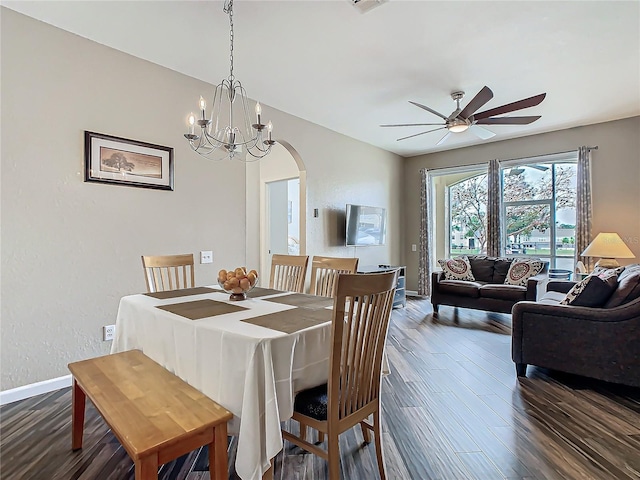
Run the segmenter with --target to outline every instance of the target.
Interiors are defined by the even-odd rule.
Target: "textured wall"
[[[638,258],[628,261],[619,260],[622,264],[640,261],[640,152],[640,116],[625,119],[497,142],[488,143],[477,146],[452,150],[406,159],[404,175],[404,232],[403,257],[407,265],[407,289],[417,290],[418,252],[411,252],[410,244],[419,242],[420,168],[440,168],[486,162],[494,158],[505,160],[574,150],[583,145],[600,147],[592,155],[593,215],[593,234],[604,231],[618,232]]]
[[[212,284],[219,269],[246,263],[247,251],[257,251],[257,238],[246,235],[247,204],[246,179],[244,164],[206,161],[190,151],[182,136],[186,116],[201,94],[212,94],[212,86],[100,45],[3,8],[1,12],[2,136],[1,223],[1,390],[68,374],[68,362],[108,353],[110,344],[101,340],[101,326],[114,323],[120,297],[145,290],[140,255],[214,251],[214,264],[196,266],[197,284]],[[265,106],[264,116],[273,120],[279,134],[297,149],[307,165],[309,181],[308,208],[319,207],[324,214],[308,229],[309,254],[353,254],[353,249],[336,247],[335,227],[324,212],[331,209],[344,209],[344,203],[369,203],[390,208],[389,245],[369,251],[372,262],[398,261],[400,249],[400,187],[402,167],[401,158]],[[175,147],[175,191],[170,192],[83,182],[83,130],[92,131]]]

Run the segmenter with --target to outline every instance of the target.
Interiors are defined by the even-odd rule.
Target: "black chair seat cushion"
[[[317,387],[301,391],[296,395],[294,403],[294,411],[320,421],[327,421],[328,392],[328,384],[324,384]]]

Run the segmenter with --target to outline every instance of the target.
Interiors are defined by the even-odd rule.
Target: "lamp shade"
[[[617,233],[607,233],[601,232],[595,238],[582,253],[581,256],[592,257],[599,257],[609,261],[599,261],[598,265],[607,267],[611,266],[615,267],[619,265],[614,259],[619,258],[635,258],[634,254],[627,246]]]

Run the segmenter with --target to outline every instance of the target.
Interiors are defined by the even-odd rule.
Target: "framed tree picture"
[[[167,190],[174,190],[174,177],[173,148],[91,132],[85,130],[85,182],[95,182]]]

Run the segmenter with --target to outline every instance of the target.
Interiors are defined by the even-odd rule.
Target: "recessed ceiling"
[[[235,57],[234,72],[254,100],[405,157],[431,152],[640,115],[640,1],[563,2],[528,1],[388,1],[362,14],[349,0],[321,1],[236,1],[234,5]],[[229,41],[228,20],[219,1],[45,1],[2,1],[4,6],[116,49],[214,84],[228,76]],[[419,126],[401,129],[381,128],[380,124],[437,122],[439,118],[410,104],[409,99],[446,114],[456,107],[449,94],[459,89],[466,92],[463,106],[486,84],[495,94],[484,110],[544,92],[548,95],[541,105],[516,113],[520,115],[542,115],[542,119],[526,126],[490,126],[497,136],[483,142],[469,131],[450,136],[445,145],[435,146],[443,134],[442,130],[399,142],[395,139],[421,131]]]

